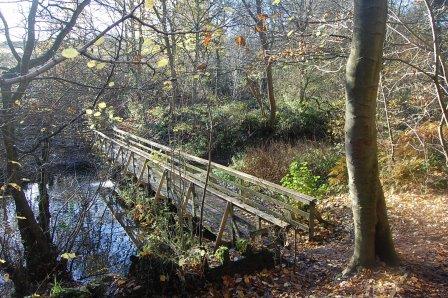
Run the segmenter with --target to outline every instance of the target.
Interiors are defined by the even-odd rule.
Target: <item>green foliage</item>
[[[180,225],[178,214],[173,211],[166,203],[161,202],[157,202],[149,197],[144,190],[130,183],[126,186],[123,186],[120,191],[120,197],[126,204],[132,217],[145,232],[147,236],[144,240],[144,246],[142,250],[139,254],[142,256],[151,255],[164,258],[179,264],[186,265],[190,265],[193,263],[198,263],[198,258],[204,255],[199,249],[199,245],[197,239]]]
[[[50,290],[50,297],[59,297],[64,292],[64,288],[61,283],[58,282],[56,278],[54,278],[54,281]]]
[[[294,139],[308,137],[320,138],[326,136],[327,132],[328,118],[324,111],[318,110],[318,108],[313,105],[295,100],[285,100],[279,104],[277,117],[278,117],[276,130],[275,134],[279,137],[290,139]]]
[[[297,191],[304,194],[319,198],[328,191],[328,184],[321,182],[321,177],[313,174],[309,168],[307,162],[300,163],[295,161],[290,164],[289,173],[281,180],[281,184],[284,186]]]
[[[212,174],[217,177],[223,179],[221,180],[230,181],[236,181],[236,177],[232,175],[231,175],[224,171],[219,169],[212,169]]]
[[[266,118],[262,117],[259,109],[253,100],[237,100],[224,97],[219,99],[211,99],[211,116],[213,124],[213,142],[212,150],[221,157],[227,159],[249,146],[268,136],[274,139],[293,139],[307,137],[319,138],[325,136],[327,129],[327,116],[312,105],[292,100],[288,101],[283,100],[278,103],[278,120],[274,129],[269,124]],[[193,154],[201,156],[206,155],[208,147],[208,130],[210,117],[207,105],[202,103],[196,103],[169,111],[168,105],[158,105],[147,108],[142,104],[131,103],[129,107],[132,117],[136,119],[135,124],[142,135],[148,134],[152,138],[162,142],[167,142],[167,135],[171,136],[171,141],[175,140],[175,145]],[[142,119],[149,119],[145,123]]]
[[[194,248],[189,250],[184,256],[180,258],[179,262],[179,266],[184,267],[197,267],[202,265],[203,260],[206,255],[206,251],[202,248],[198,248]]]
[[[325,183],[330,172],[342,154],[340,149],[334,146],[328,144],[303,140],[295,144],[284,142],[275,141],[259,146],[254,147],[247,149],[245,153],[237,155],[232,158],[232,166],[237,169],[250,174],[276,183],[280,183],[281,179],[289,172],[290,164],[294,161],[301,163],[305,162],[313,174],[321,177],[319,183]]]
[[[229,248],[225,246],[220,246],[216,251],[214,255],[215,257],[220,263],[224,265],[229,263],[230,261],[230,259]]]
[[[235,244],[236,250],[242,254],[244,254],[249,253],[250,249],[250,244],[248,240],[239,238],[241,239],[237,239],[236,243]]]

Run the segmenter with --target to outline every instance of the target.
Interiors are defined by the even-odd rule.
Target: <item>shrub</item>
[[[256,147],[249,148],[244,154],[240,154],[232,158],[232,166],[237,169],[260,178],[276,183],[279,183],[287,172],[290,164],[299,153],[300,149],[288,143],[282,142],[269,142],[269,143]]]
[[[322,184],[326,181],[331,170],[334,166],[341,155],[339,148],[333,148],[327,144],[304,140],[294,145],[289,143],[278,141],[273,141],[260,146],[250,148],[243,154],[235,156],[232,160],[232,166],[237,169],[260,178],[276,183],[279,183],[284,176],[288,173],[290,165],[293,161],[297,161],[301,163],[305,162],[313,174],[320,177]]]
[[[424,192],[426,188],[435,189],[446,189],[448,186],[448,181],[447,177],[448,169],[445,162],[445,158],[441,152],[438,135],[438,123],[429,121],[421,124],[414,129],[405,131],[398,135],[395,146],[395,162],[388,162],[391,160],[385,155],[386,149],[380,152],[380,158],[382,174],[381,176],[386,186],[398,186],[415,190],[419,188]],[[448,129],[443,132],[448,135]]]
[[[335,190],[339,191],[347,189],[348,179],[348,175],[345,156],[343,156],[339,158],[335,164],[331,169],[329,173],[328,183],[330,187],[331,187]]]
[[[277,121],[274,131],[270,126],[267,119],[262,117],[258,108],[251,100],[247,101],[236,100],[227,98],[223,98],[219,100],[211,99],[212,103],[211,115],[213,120],[213,141],[212,148],[214,156],[219,155],[220,160],[228,161],[231,156],[268,137],[274,140],[286,140],[302,138],[320,138],[326,136],[328,123],[326,113],[309,104],[293,100],[289,101],[279,100],[278,107]],[[142,105],[131,105],[129,109],[130,113],[135,120],[133,126],[138,128],[137,133],[142,134],[163,143],[172,142],[172,146],[178,146],[195,155],[205,156],[208,148],[208,137],[209,115],[207,105],[203,103],[197,103],[185,107],[177,108],[170,112],[169,107],[159,105],[148,108]]]
[[[225,265],[229,263],[230,261],[230,257],[229,248],[225,246],[220,246],[216,251],[214,255],[217,260],[222,264]]]
[[[250,244],[248,240],[244,239],[237,239],[236,243],[235,244],[236,250],[240,253],[244,255],[250,252]]]
[[[300,163],[296,161],[291,163],[289,168],[289,172],[281,181],[282,185],[289,188],[297,191],[301,193],[309,195],[314,197],[319,198],[328,191],[328,184],[321,182],[321,177],[313,174],[309,168],[307,163],[305,162]]]
[[[328,119],[326,113],[309,104],[294,100],[290,101],[280,102],[278,109],[278,116],[276,131],[275,133],[277,137],[292,139],[302,138],[306,137],[313,138],[321,138],[327,136],[327,131]]]

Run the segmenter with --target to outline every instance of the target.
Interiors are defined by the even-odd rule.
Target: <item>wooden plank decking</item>
[[[289,228],[304,230],[312,237],[314,228],[316,199],[276,184],[213,162],[210,165],[210,172],[204,204],[204,225],[217,235],[216,246],[218,246],[222,238],[236,233],[241,237],[248,237],[264,230],[268,227],[276,229],[285,229]],[[182,212],[191,216],[198,216],[205,185],[208,164],[207,160],[182,152],[115,128],[107,134],[94,130],[96,139],[95,143],[110,161],[122,165],[124,170],[132,174],[140,183],[149,184],[156,193],[155,199],[162,197],[170,198]],[[307,207],[299,210],[298,205]]]

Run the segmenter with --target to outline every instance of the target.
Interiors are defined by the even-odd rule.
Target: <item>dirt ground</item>
[[[401,262],[398,267],[388,268],[381,263],[375,268],[361,271],[349,278],[342,278],[341,273],[351,256],[353,243],[353,233],[352,218],[349,199],[345,195],[324,200],[320,205],[325,217],[330,218],[335,227],[326,228],[320,227],[315,241],[307,242],[305,236],[301,237],[296,252],[296,267],[279,264],[275,269],[267,270],[248,276],[224,277],[221,284],[209,284],[203,292],[203,296],[222,297],[299,297],[308,296],[312,297],[335,296],[380,297],[448,297],[448,194],[423,194],[402,193],[398,194],[386,193],[390,221],[396,246]],[[284,251],[285,257],[292,256],[292,240]]]

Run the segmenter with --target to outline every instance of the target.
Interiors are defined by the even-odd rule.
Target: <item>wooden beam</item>
[[[225,211],[224,212],[222,217],[216,240],[214,250],[215,251],[217,250],[221,242],[224,231],[228,217],[231,211],[232,205],[232,203],[231,202],[227,202]]]
[[[132,155],[133,157],[134,152],[129,150],[129,155],[127,161],[125,165],[125,170],[128,171],[130,170],[128,168],[131,161]]]
[[[230,210],[231,225],[232,231],[232,241],[235,246],[236,240],[236,238],[240,238],[240,232],[236,222],[235,217],[233,205],[232,203]]]
[[[137,183],[139,186],[143,177],[143,175],[145,171],[148,166],[147,163],[148,163],[148,159],[147,160],[146,158],[144,162],[141,170],[137,180]]]
[[[120,159],[120,154],[122,153],[122,149],[121,145],[117,145],[119,146],[116,156],[117,158],[116,160],[117,162],[119,157]],[[123,160],[121,160],[120,162],[122,165],[123,161]]]
[[[315,210],[315,206],[314,202],[309,205],[309,219],[308,228],[309,226],[308,234],[309,240],[312,240],[314,236],[314,228]]]
[[[157,189],[155,197],[155,200],[156,202],[160,200],[162,187],[163,187],[164,182],[166,179],[168,172],[166,169],[163,173],[161,178],[160,179]]]

